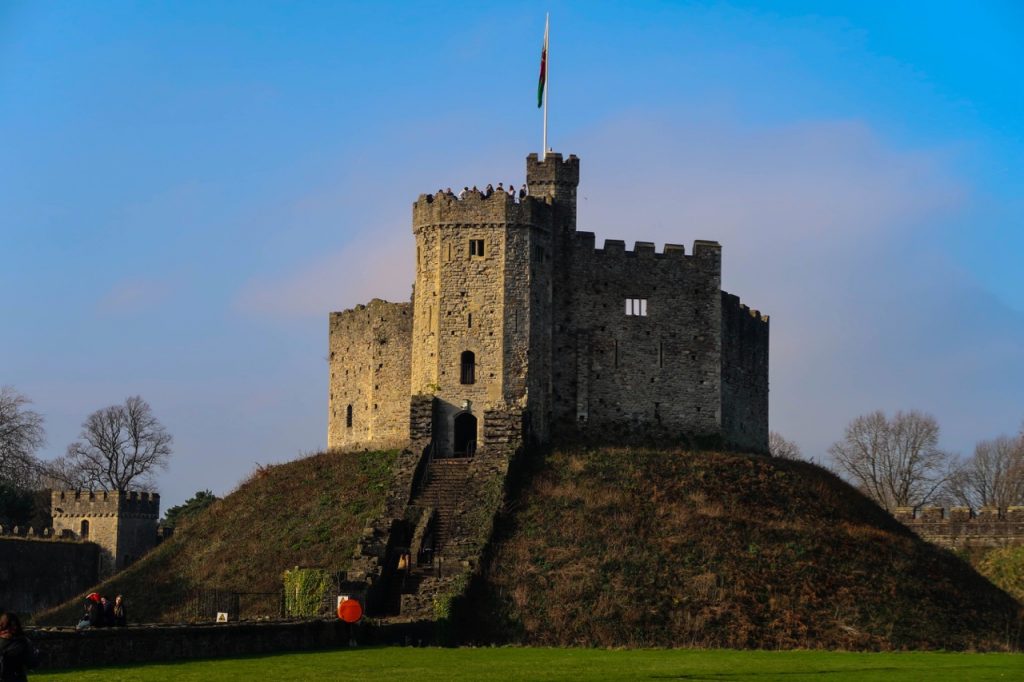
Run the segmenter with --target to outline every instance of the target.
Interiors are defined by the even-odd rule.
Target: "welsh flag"
[[[545,30],[540,65],[540,70],[537,97],[538,108],[542,107],[543,103],[546,81],[547,62],[549,27],[547,19],[546,17]]]

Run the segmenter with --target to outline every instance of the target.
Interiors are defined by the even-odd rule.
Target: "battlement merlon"
[[[487,198],[478,193],[471,192],[463,199],[443,194],[421,195],[413,205],[413,232],[417,233],[423,228],[435,226],[526,227],[547,228],[551,223],[551,207],[546,198],[528,196],[518,202],[512,196],[502,192],[496,192]]]
[[[160,495],[154,492],[54,490],[51,494],[51,511],[54,516],[89,516],[130,514],[157,517],[159,516]]]

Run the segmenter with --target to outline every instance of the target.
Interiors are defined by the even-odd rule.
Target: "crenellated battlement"
[[[158,517],[160,497],[158,493],[131,491],[122,492],[116,491],[98,491],[56,490],[51,493],[51,512],[54,518],[115,516]]]
[[[924,539],[952,548],[971,546],[976,547],[988,547],[1024,544],[1024,506],[1012,506],[1007,508],[985,507],[974,510],[968,507],[926,507],[915,510],[909,507],[897,508],[894,517]]]
[[[496,192],[489,196],[470,191],[463,199],[446,193],[422,194],[413,205],[413,232],[427,226],[490,226],[502,228],[508,226],[527,226],[548,227],[552,210],[548,199],[529,195],[520,200],[504,192]]]
[[[37,529],[32,527],[6,526],[0,525],[0,539],[8,539],[6,538],[24,539],[66,541],[79,541],[72,532],[67,530],[58,532],[52,527]]]
[[[666,243],[659,252],[654,242],[642,241],[635,241],[633,249],[628,249],[624,240],[616,239],[605,239],[603,247],[597,248],[595,234],[591,232],[578,231],[573,234],[578,248],[583,251],[590,250],[599,256],[626,256],[631,257],[679,260],[696,258],[700,259],[715,258],[720,258],[721,248],[719,242],[704,240],[694,240],[691,255],[687,255],[685,247],[680,244]]]
[[[527,156],[527,177],[531,188],[536,185],[561,185],[574,187],[578,185],[580,168],[579,159],[574,153],[564,159],[560,153],[550,152],[545,155],[544,161],[540,160],[537,153],[532,153]]]

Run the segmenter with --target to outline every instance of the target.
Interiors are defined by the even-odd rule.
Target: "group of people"
[[[38,652],[26,636],[21,626],[18,616],[10,612],[0,613],[0,682],[27,682],[27,669],[36,667],[39,662]]]
[[[524,183],[517,192],[514,183],[510,183],[507,190],[502,183],[498,183],[496,188],[489,183],[484,190],[480,190],[475,184],[472,188],[466,186],[457,195],[458,199],[465,199],[469,194],[473,193],[487,198],[496,193],[506,193],[514,199],[521,200],[527,196],[529,192],[527,187]],[[450,187],[444,190],[438,190],[437,195],[446,195],[450,197],[456,196]]]
[[[86,596],[85,611],[81,620],[77,625],[77,629],[107,627],[124,627],[127,623],[127,611],[122,595],[118,595],[111,601],[94,592]]]

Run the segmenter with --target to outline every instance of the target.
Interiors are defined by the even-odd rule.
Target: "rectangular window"
[[[614,362],[614,366],[617,368],[619,364],[619,347],[618,342],[616,339],[613,343]]]
[[[484,257],[484,240],[480,239],[471,239],[469,242],[469,253],[471,257]]]
[[[625,300],[625,314],[628,316],[647,316],[647,299],[630,298]]]
[[[536,262],[544,262],[545,256],[545,252],[544,247],[539,245],[535,245],[534,253],[534,257]]]

